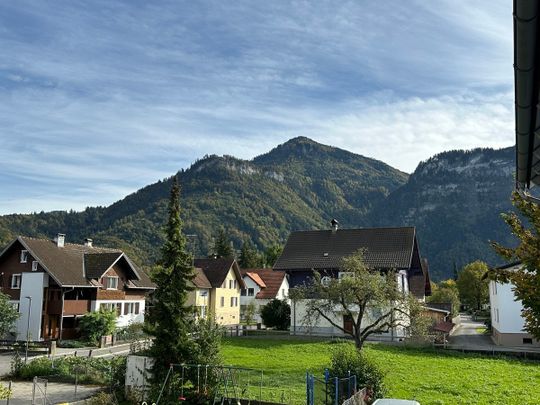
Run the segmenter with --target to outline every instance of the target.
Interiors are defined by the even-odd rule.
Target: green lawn
[[[540,404],[540,362],[457,353],[436,351],[374,344],[365,346],[365,352],[379,363],[386,373],[385,382],[389,390],[389,396],[406,399],[415,399],[423,405],[432,404]],[[224,342],[222,352],[226,364],[264,370],[265,390],[271,391],[274,397],[294,398],[296,403],[305,403],[305,374],[307,370],[321,376],[324,368],[328,365],[332,349],[337,344],[299,340],[284,340],[240,338],[231,338]],[[274,389],[265,387],[274,385]]]

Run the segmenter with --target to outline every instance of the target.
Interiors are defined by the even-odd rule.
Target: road
[[[450,344],[454,345],[465,346],[471,348],[488,348],[495,346],[490,336],[478,331],[478,329],[485,329],[485,324],[480,321],[473,321],[470,315],[460,314],[461,322],[452,335],[448,339]]]

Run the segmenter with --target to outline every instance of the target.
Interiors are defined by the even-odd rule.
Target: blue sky
[[[87,206],[108,205],[145,185],[172,174],[206,154],[227,154],[249,159],[299,135],[385,161],[402,170],[412,173],[418,162],[444,150],[479,147],[501,147],[513,144],[512,1],[502,1],[299,1],[289,2],[215,1],[48,1],[0,2],[0,214],[68,209],[82,210]]]

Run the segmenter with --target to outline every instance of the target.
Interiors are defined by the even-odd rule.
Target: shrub
[[[349,375],[356,375],[357,379],[357,387],[360,389],[366,386],[370,392],[373,399],[384,397],[386,390],[383,379],[384,375],[380,368],[364,354],[353,346],[349,344],[337,345],[332,354],[330,372],[330,376],[343,378]]]
[[[8,388],[1,384],[0,385],[0,399],[7,399],[10,397],[11,393],[11,392]]]
[[[289,304],[285,301],[277,299],[272,299],[269,303],[262,307],[260,311],[263,322],[266,326],[271,328],[275,328],[279,330],[287,330],[290,325],[290,321],[291,309]]]
[[[87,404],[92,405],[108,405],[112,404],[116,402],[114,397],[112,394],[101,391],[96,395],[90,398],[86,401]]]
[[[57,346],[60,348],[85,348],[89,346],[94,346],[94,342],[89,342],[82,340],[63,340],[58,342]]]
[[[79,326],[80,326],[81,335],[89,341],[97,345],[101,337],[112,334],[114,332],[116,323],[116,314],[114,310],[99,310],[101,311],[92,312],[85,314],[80,320]]]

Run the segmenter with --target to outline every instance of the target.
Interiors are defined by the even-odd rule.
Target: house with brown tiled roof
[[[117,310],[117,327],[126,326],[131,323],[143,322],[147,294],[155,289],[147,274],[133,263],[125,253],[117,249],[102,248],[94,246],[91,239],[86,239],[83,244],[66,243],[64,234],[58,234],[54,240],[41,239],[19,236],[0,254],[0,291],[8,295],[12,304],[18,308],[20,315],[16,329],[16,339],[25,339],[28,326],[31,340],[46,340],[65,339],[77,337],[79,318],[88,312],[105,308]]]
[[[263,323],[259,314],[260,308],[268,303],[272,299],[288,300],[288,292],[289,288],[288,279],[285,272],[274,271],[271,269],[245,269],[241,270],[242,276],[245,284],[245,288],[241,290],[240,305],[241,319],[245,320],[245,313],[247,306],[253,303],[255,306],[255,313],[254,322],[259,323]]]
[[[346,275],[340,272],[342,260],[360,250],[364,250],[364,262],[368,267],[382,272],[391,271],[395,272],[397,285],[405,293],[410,293],[420,301],[424,301],[425,297],[431,294],[431,290],[428,263],[421,257],[415,227],[338,229],[338,222],[333,219],[331,230],[297,231],[291,233],[281,255],[273,266],[273,271],[281,271],[288,274],[290,289],[312,281],[313,271],[321,273],[321,282],[327,282],[327,278],[339,278]],[[321,320],[315,325],[305,325],[305,303],[293,302],[291,310],[291,332],[297,333],[342,334],[341,330],[325,320]],[[393,338],[405,337],[407,331],[403,326],[388,333]],[[352,322],[344,316],[343,319],[335,319],[334,323],[341,324],[345,331],[352,327]]]
[[[233,258],[205,258],[205,259],[194,259],[195,277],[193,281],[194,289],[189,295],[188,304],[194,306],[197,312],[198,316],[212,316],[220,325],[238,325],[240,322],[240,292],[245,286],[238,264]]]

